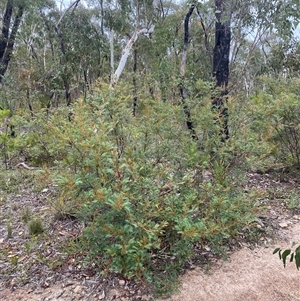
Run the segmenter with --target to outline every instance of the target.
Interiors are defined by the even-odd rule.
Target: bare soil
[[[53,219],[53,210],[58,209],[54,207],[55,189],[52,184],[41,182],[39,186],[31,185],[30,170],[0,177],[1,190],[0,201],[0,300],[14,301],[18,300],[27,301],[83,300],[87,301],[102,300],[155,300],[143,284],[130,283],[117,275],[101,276],[94,270],[94,265],[83,262],[83,254],[72,255],[63,248],[66,242],[70,242],[81,233],[83,225],[75,219]],[[260,234],[250,241],[241,236],[227,248],[227,262],[217,258],[208,247],[200,251],[197,260],[190,264],[189,268],[182,277],[178,293],[165,300],[170,301],[184,300],[189,301],[213,300],[231,301],[240,300],[279,301],[300,300],[300,272],[296,268],[294,263],[288,263],[285,269],[282,263],[272,252],[276,246],[290,248],[291,243],[300,239],[300,193],[299,184],[295,177],[284,178],[277,176],[254,174],[249,174],[248,186],[264,191],[266,197],[258,200],[261,212],[255,225]],[[45,233],[36,237],[29,236],[27,217],[32,218],[39,217],[43,223]],[[291,192],[294,196],[295,208],[299,205],[298,209],[291,210],[287,208],[290,204],[285,200]],[[10,226],[12,231],[11,238],[6,237]]]
[[[297,270],[294,263],[290,263],[284,268],[282,262],[279,261],[277,256],[271,254],[276,246],[267,246],[254,249],[244,248],[232,254],[227,262],[219,261],[207,272],[200,268],[197,268],[185,274],[182,278],[182,284],[178,293],[165,301],[221,301],[290,301],[300,300],[300,271]],[[280,234],[289,239],[284,244],[282,239],[276,245],[280,247],[284,246],[289,248],[293,241],[299,241],[300,235],[300,223],[291,224],[288,229],[282,230]]]

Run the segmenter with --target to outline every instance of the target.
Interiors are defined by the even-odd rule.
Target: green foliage
[[[13,266],[17,266],[19,259],[17,256],[13,256],[12,258],[11,256],[11,263]]]
[[[214,27],[209,25],[214,18],[214,10],[210,2],[198,5],[200,16],[191,17],[189,52],[186,63],[186,75],[184,81],[188,96],[186,103],[190,110],[198,141],[193,142],[186,128],[186,118],[179,100],[178,85],[183,79],[179,77],[183,32],[182,22],[188,6],[163,1],[154,9],[152,1],[119,1],[120,6],[110,1],[91,2],[89,8],[79,5],[65,14],[60,24],[63,40],[53,30],[63,12],[56,9],[54,1],[30,1],[26,2],[25,11],[15,45],[14,53],[0,91],[0,106],[8,110],[0,110],[0,145],[6,167],[14,166],[12,159],[21,156],[32,165],[43,166],[46,175],[51,174],[59,187],[59,196],[49,202],[54,218],[77,217],[85,223],[82,240],[90,260],[100,259],[103,272],[115,271],[129,278],[145,279],[154,286],[158,293],[164,293],[172,288],[183,265],[193,254],[193,244],[204,241],[217,249],[227,238],[235,235],[245,224],[250,228],[255,210],[252,201],[258,196],[251,192],[244,193],[242,185],[246,170],[253,169],[274,159],[280,163],[300,163],[299,130],[299,82],[261,78],[257,84],[256,75],[274,72],[277,76],[285,70],[297,74],[298,43],[284,49],[285,43],[278,43],[278,34],[269,50],[267,62],[263,45],[248,40],[244,32],[258,31],[259,40],[270,39],[275,27],[282,36],[289,36],[299,17],[296,1],[291,1],[287,4],[256,1],[236,3],[232,21],[236,43],[232,48],[231,80],[235,78],[230,90],[235,92],[240,83],[246,82],[247,93],[251,93],[254,82],[258,89],[249,101],[240,93],[228,97],[226,105],[229,112],[230,140],[221,143],[222,117],[211,110],[212,89],[217,92],[212,81],[213,39]],[[110,64],[110,59],[119,57],[133,30],[155,25],[155,30],[148,38],[141,35],[134,47],[137,59],[128,58],[127,69],[122,75],[124,81],[133,82],[133,86],[120,86],[115,90],[102,83],[93,84],[97,77],[109,78],[114,68]],[[28,225],[30,234],[35,235],[44,232],[41,219],[31,219],[31,213],[24,208],[22,219]],[[7,193],[17,189],[16,178],[0,179],[0,184]],[[69,91],[73,100],[83,94],[86,99],[77,101],[67,108],[59,107]],[[132,117],[132,100],[135,96],[138,102],[136,116]],[[290,199],[289,207],[297,207],[299,202],[296,196]],[[277,250],[285,263],[289,252]],[[13,126],[17,134],[12,140],[9,126]],[[108,32],[115,36],[110,42]],[[136,66],[129,69],[130,62]],[[86,98],[88,90],[92,95]]]
[[[76,215],[76,211],[73,207],[71,202],[66,200],[63,198],[59,197],[55,197],[55,198],[49,201],[49,206],[51,214],[54,215],[54,218],[60,220],[62,220],[68,218],[72,218]]]
[[[10,110],[0,110],[0,128],[1,126],[0,135],[0,149],[1,147],[2,154],[6,167],[8,167],[9,163],[9,153],[12,147],[12,144],[10,140],[11,133],[10,128],[11,130],[11,125],[9,122],[9,118],[11,114]]]
[[[291,191],[291,193],[289,195],[288,199],[286,200],[287,206],[289,209],[298,209],[299,211],[300,207],[300,198],[298,190],[297,192],[295,191]]]
[[[80,100],[72,107],[72,117],[70,122],[68,109],[56,110],[51,116],[38,115],[35,121],[36,132],[23,133],[23,146],[27,152],[39,158],[39,154],[43,153],[54,157],[57,168],[50,170],[60,189],[60,195],[53,205],[57,213],[61,207],[83,221],[86,226],[83,232],[82,242],[92,261],[101,259],[102,272],[114,271],[130,278],[145,279],[154,285],[157,292],[163,293],[175,284],[165,284],[162,275],[168,275],[170,281],[176,279],[186,261],[193,256],[193,242],[210,241],[215,245],[220,244],[227,238],[235,234],[242,226],[251,224],[255,208],[251,202],[256,195],[249,193],[245,196],[241,188],[244,164],[240,163],[246,159],[245,142],[233,140],[223,144],[219,142],[219,128],[210,109],[210,101],[204,101],[201,105],[195,104],[199,112],[197,131],[202,142],[197,143],[192,140],[184,125],[185,116],[181,107],[170,103],[157,102],[150,99],[140,99],[136,118],[131,115],[131,98],[127,96],[130,87],[124,86],[115,91],[102,83],[95,87],[94,95],[86,101]],[[210,179],[205,178],[205,173],[211,174]],[[237,158],[238,150],[242,154]]]
[[[43,225],[41,219],[37,218],[32,220],[28,223],[28,227],[29,233],[31,236],[35,236],[43,233],[44,231]]]
[[[12,226],[11,222],[7,222],[7,238],[12,238],[13,237],[12,232],[13,234],[12,230]]]
[[[266,78],[261,78],[261,80],[264,90],[258,90],[256,94],[251,98],[252,105],[250,118],[252,119],[252,131],[256,132],[258,139],[265,141],[269,144],[270,150],[269,154],[274,156],[278,162],[285,163],[300,164],[300,150],[299,146],[300,140],[300,134],[299,125],[300,121],[299,116],[300,109],[299,102],[299,86],[296,80],[285,81]]]
[[[55,160],[59,160],[65,156],[65,150],[62,144],[57,143],[55,135],[49,132],[52,129],[50,124],[54,119],[62,126],[68,122],[65,117],[69,112],[65,109],[61,111],[58,109],[50,119],[46,111],[42,110],[38,113],[34,119],[29,118],[26,114],[20,115],[19,114],[13,117],[13,121],[15,125],[17,134],[14,140],[14,145],[13,152],[20,154],[25,158],[23,159],[33,165],[40,166],[42,165],[47,166],[52,166],[55,164]]]
[[[288,257],[290,256],[290,260],[288,261],[292,262],[294,261],[298,270],[299,270],[300,266],[300,246],[299,244],[293,252],[291,249],[282,250],[281,248],[277,248],[273,251],[273,255],[274,254],[278,253],[279,257],[279,259],[283,261],[284,267],[286,267],[286,262]],[[297,243],[293,243],[292,247],[294,247],[296,244]]]
[[[26,224],[30,221],[32,214],[32,213],[29,207],[25,207],[22,211],[22,215],[21,217],[22,221]]]

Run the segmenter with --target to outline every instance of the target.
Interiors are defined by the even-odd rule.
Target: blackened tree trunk
[[[188,12],[185,17],[184,24],[184,45],[182,55],[180,70],[181,81],[180,85],[180,89],[181,101],[185,115],[186,119],[186,123],[187,127],[189,130],[193,139],[197,141],[197,137],[193,122],[192,122],[190,110],[188,105],[186,101],[187,97],[187,93],[184,82],[186,66],[187,52],[189,41],[189,21],[192,14],[195,8],[195,4],[191,5]]]
[[[12,1],[8,0],[7,3],[4,15],[3,21],[2,32],[0,42],[0,58],[2,59],[4,55],[7,44],[7,42],[9,38],[9,29],[11,21],[12,15],[13,10]]]
[[[79,4],[80,0],[77,0],[70,4],[70,5],[64,12],[55,26],[55,30],[59,38],[60,42],[60,46],[62,54],[62,58],[61,63],[64,67],[64,71],[63,80],[65,91],[65,97],[67,106],[70,106],[72,101],[71,97],[70,88],[70,81],[68,71],[68,66],[66,49],[66,45],[65,40],[60,28],[62,22],[66,15],[71,9],[75,10]]]
[[[213,109],[218,112],[218,120],[220,124],[222,141],[226,141],[229,137],[228,122],[228,110],[226,106],[228,92],[229,70],[229,65],[230,45],[231,39],[230,16],[229,8],[225,5],[229,2],[225,0],[215,0],[215,6],[216,10],[215,13],[216,17],[215,30],[215,45],[213,55],[213,75],[215,80],[215,84],[217,92],[217,96],[213,97]]]
[[[23,5],[19,5],[13,6],[13,0],[8,0],[7,2],[3,20],[2,31],[0,37],[0,83],[2,82],[4,74],[6,73],[12,54],[14,46],[16,36],[18,29],[20,25],[24,10]],[[14,8],[16,11],[14,21],[10,32],[10,26],[13,16]]]
[[[134,61],[133,64],[133,91],[134,95],[133,100],[133,116],[136,116],[137,104],[138,100],[137,93],[137,80],[136,82],[137,76],[137,56],[138,56],[137,52],[137,48],[135,45],[133,56]]]

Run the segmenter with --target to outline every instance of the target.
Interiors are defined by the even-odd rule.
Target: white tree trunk
[[[136,30],[130,39],[127,43],[124,49],[123,48],[122,56],[120,60],[119,64],[111,80],[111,86],[113,86],[117,84],[118,80],[124,69],[131,50],[133,46],[141,34],[148,36],[154,31],[154,25],[152,25],[149,29],[145,28],[144,28],[140,30]]]

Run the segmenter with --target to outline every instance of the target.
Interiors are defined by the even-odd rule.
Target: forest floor
[[[142,284],[128,282],[117,275],[103,276],[97,274],[93,265],[84,261],[84,254],[70,252],[72,241],[81,233],[83,225],[75,219],[56,219],[52,216],[61,210],[59,200],[55,200],[55,187],[41,179],[38,184],[33,180],[35,171],[23,169],[11,171],[1,171],[0,176],[0,300],[14,301],[18,300],[29,301],[82,300],[86,301],[105,300],[156,300]],[[237,300],[252,301],[289,301],[300,300],[300,273],[293,263],[288,262],[286,269],[276,255],[271,255],[276,247],[289,248],[294,241],[299,243],[300,235],[300,181],[296,175],[281,173],[264,174],[252,173],[248,175],[248,186],[255,187],[264,192],[264,197],[257,201],[261,209],[254,227],[257,229],[252,236],[236,238],[225,252],[226,260],[216,256],[209,247],[202,249],[197,256],[197,260],[191,262],[182,276],[178,291],[166,300],[171,301],[233,301]],[[37,236],[29,236],[28,226],[33,219],[42,222],[44,233]]]

